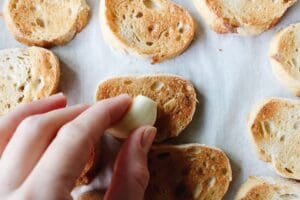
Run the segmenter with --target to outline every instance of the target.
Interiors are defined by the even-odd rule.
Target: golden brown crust
[[[300,190],[296,188],[300,187],[299,186],[296,182],[268,177],[252,177],[252,176],[248,178],[248,179],[241,187],[238,192],[236,198],[235,196],[235,200],[283,200],[287,199],[292,200],[296,200],[300,198],[299,194]]]
[[[300,96],[300,71],[299,73],[300,63],[299,57],[300,55],[300,35],[299,37],[300,29],[300,23],[296,24],[293,24],[283,29],[275,35],[271,43],[269,55],[272,66],[273,71],[275,75],[288,89],[292,91],[295,95]]]
[[[136,77],[132,76],[111,78],[101,83],[98,87],[96,94],[96,100],[106,99],[107,98],[116,96],[123,93],[127,93],[133,97],[140,95],[147,96],[158,103],[158,118],[155,125],[158,129],[158,132],[156,140],[160,142],[166,139],[178,136],[181,131],[190,123],[194,114],[196,106],[196,95],[195,90],[192,84],[178,76],[158,75],[153,76],[144,76]]]
[[[288,8],[292,6],[297,0],[288,0],[290,1],[282,0],[279,1],[265,0],[263,2],[249,1],[245,0],[241,1],[219,0],[194,0],[195,3],[200,13],[214,31],[218,33],[237,33],[241,35],[257,35],[268,29],[269,29],[276,25],[280,19],[284,14]]]
[[[51,47],[57,45],[62,45],[70,41],[73,37],[85,27],[88,22],[89,16],[89,8],[85,1],[86,0],[77,0],[58,2],[50,0],[45,0],[41,2],[36,0],[7,0],[4,11],[4,16],[7,27],[17,40],[22,43],[31,46]],[[74,11],[78,13],[72,13]]]
[[[300,125],[298,121],[300,118],[299,112],[300,108],[300,102],[286,99],[274,98],[270,98],[258,104],[250,114],[248,125],[251,138],[260,159],[271,164],[277,173],[282,176],[299,180],[300,178],[300,169],[297,164],[300,160],[298,152],[298,145],[300,142],[300,135],[298,131]]]
[[[91,149],[90,157],[82,172],[78,178],[77,179],[75,184],[76,186],[85,185],[89,184],[96,176],[98,172],[100,165],[100,148],[95,148]]]
[[[8,49],[0,51],[0,58],[1,66],[0,71],[2,75],[0,78],[0,90],[2,94],[0,100],[0,115],[5,114],[21,103],[26,103],[50,96],[56,92],[58,87],[60,76],[60,67],[58,59],[51,51],[42,48],[34,47],[22,49]]]
[[[32,69],[32,78],[35,79],[35,76],[39,76],[44,77],[43,80],[44,82],[42,88],[35,95],[36,99],[41,99],[56,93],[58,88],[60,77],[60,67],[58,57],[56,57],[51,51],[44,49],[35,47],[31,47],[30,50],[31,56],[36,56],[38,57],[35,61],[34,65],[38,67]],[[29,91],[29,94],[33,93],[34,88],[33,84],[32,91]],[[37,81],[39,81],[38,77],[37,79],[36,77]],[[31,100],[34,97],[30,97]],[[26,100],[26,95],[25,98]]]
[[[188,12],[182,7],[168,0],[151,1],[109,0],[104,0],[101,5],[101,15],[100,15],[102,27],[103,35],[108,44],[117,43],[112,47],[144,57],[150,58],[152,63],[156,63],[176,56],[182,53],[190,44],[194,38],[195,26],[194,21]]]
[[[189,145],[178,145],[180,146],[164,145],[154,146],[149,153],[148,166],[150,173],[150,181],[145,196],[145,200],[180,200],[184,199],[203,200],[208,199],[221,200],[225,194],[232,179],[232,174],[229,161],[225,154],[220,150],[197,144],[191,144]]]

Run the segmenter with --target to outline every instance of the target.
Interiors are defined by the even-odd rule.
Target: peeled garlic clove
[[[140,95],[133,99],[132,104],[128,111],[121,121],[107,130],[107,132],[114,136],[115,137],[124,139],[129,137],[130,134],[136,129],[142,126],[148,125],[152,126],[155,124],[157,116],[157,103],[151,99],[147,97]]]

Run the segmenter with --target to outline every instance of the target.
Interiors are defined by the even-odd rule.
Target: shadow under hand
[[[59,87],[59,91],[63,92],[67,97],[73,97],[67,99],[72,101],[68,101],[71,105],[76,103],[80,102],[80,95],[78,91],[79,91],[80,83],[77,75],[74,70],[61,60],[60,59],[61,72],[60,83]]]
[[[177,137],[173,139],[166,141],[166,143],[175,144],[198,143],[196,142],[199,141],[199,134],[201,134],[204,117],[205,109],[205,99],[203,95],[196,89],[198,103],[196,109],[193,119],[186,129]]]

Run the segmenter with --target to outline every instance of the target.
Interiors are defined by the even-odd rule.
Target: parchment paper
[[[290,10],[276,27],[256,37],[241,37],[230,34],[224,35],[218,35],[209,29],[200,16],[191,0],[174,0],[188,9],[197,23],[197,31],[195,40],[184,54],[174,59],[153,66],[147,61],[141,60],[133,56],[123,55],[110,49],[103,41],[99,24],[99,0],[87,0],[92,9],[92,15],[88,26],[69,43],[66,46],[51,48],[59,56],[62,66],[62,74],[60,88],[68,97],[70,105],[85,102],[93,102],[95,90],[98,83],[102,79],[113,75],[167,73],[178,74],[192,81],[197,89],[199,104],[193,122],[175,142],[179,144],[184,143],[201,143],[218,147],[224,150],[230,158],[233,170],[233,181],[225,199],[231,200],[239,187],[250,175],[276,176],[267,165],[258,159],[251,145],[246,128],[246,121],[247,115],[253,105],[258,101],[266,97],[275,96],[294,98],[275,78],[271,71],[270,63],[267,56],[270,40],[277,30],[291,23],[300,22],[300,1]],[[10,35],[4,24],[4,20],[0,16],[0,49],[23,46]],[[0,0],[1,11],[5,0]]]

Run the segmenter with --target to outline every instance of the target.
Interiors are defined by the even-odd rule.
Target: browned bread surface
[[[75,184],[76,186],[85,185],[89,184],[96,176],[100,167],[100,155],[101,151],[100,148],[93,148],[91,151],[89,160],[88,161],[79,177],[77,179]]]
[[[269,55],[272,66],[273,71],[275,75],[288,89],[292,91],[295,95],[300,96],[300,23],[296,24],[293,24],[283,29],[276,34],[271,42]]]
[[[270,0],[238,0],[194,0],[199,12],[208,24],[215,32],[220,33],[236,33],[242,35],[257,35],[270,28],[277,24],[288,8],[295,4],[297,0],[276,0],[278,1]]]
[[[21,103],[26,103],[47,97],[55,93],[59,84],[60,74],[60,67],[58,59],[51,51],[42,48],[34,47],[21,49],[20,48],[0,50],[0,115],[7,113]]]
[[[275,178],[267,177],[254,177],[252,176],[248,178],[248,179],[241,187],[235,198],[235,200],[296,200],[300,199],[300,188],[299,190],[300,184],[298,183],[293,181]]]
[[[166,59],[174,57],[182,53],[189,45],[194,38],[195,26],[193,19],[187,11],[182,7],[168,0],[140,0],[136,1],[126,0],[101,0],[100,16],[101,26],[104,38],[109,45],[116,49],[138,55],[143,57],[150,58],[152,63],[160,62]]]
[[[160,142],[166,139],[178,136],[181,131],[191,122],[196,108],[196,94],[193,85],[188,81],[178,76],[162,75],[155,75],[153,76],[131,76],[117,77],[109,79],[100,83],[96,93],[96,100],[105,99],[119,95],[123,93],[127,93],[131,96],[134,97],[138,95],[143,95],[152,99],[158,103],[158,117],[155,125],[158,129],[158,132],[156,140]]]
[[[278,98],[270,98],[263,101],[256,106],[249,115],[248,126],[252,141],[260,159],[271,164],[276,173],[284,177],[300,180],[300,153],[299,149],[300,139],[300,135],[299,131],[300,125],[299,123],[300,119],[300,101]]]
[[[50,47],[56,45],[62,45],[71,40],[74,36],[84,28],[88,21],[89,17],[89,7],[85,1],[86,0],[7,0],[4,10],[4,16],[7,27],[17,40],[27,45],[33,46],[33,45],[46,47]]]
[[[153,146],[149,154],[148,164],[150,173],[150,181],[145,196],[145,200],[205,200],[209,199],[216,200],[221,200],[227,191],[232,178],[231,166],[227,157],[221,150],[197,144],[196,144],[174,146],[170,145],[163,145]]]

